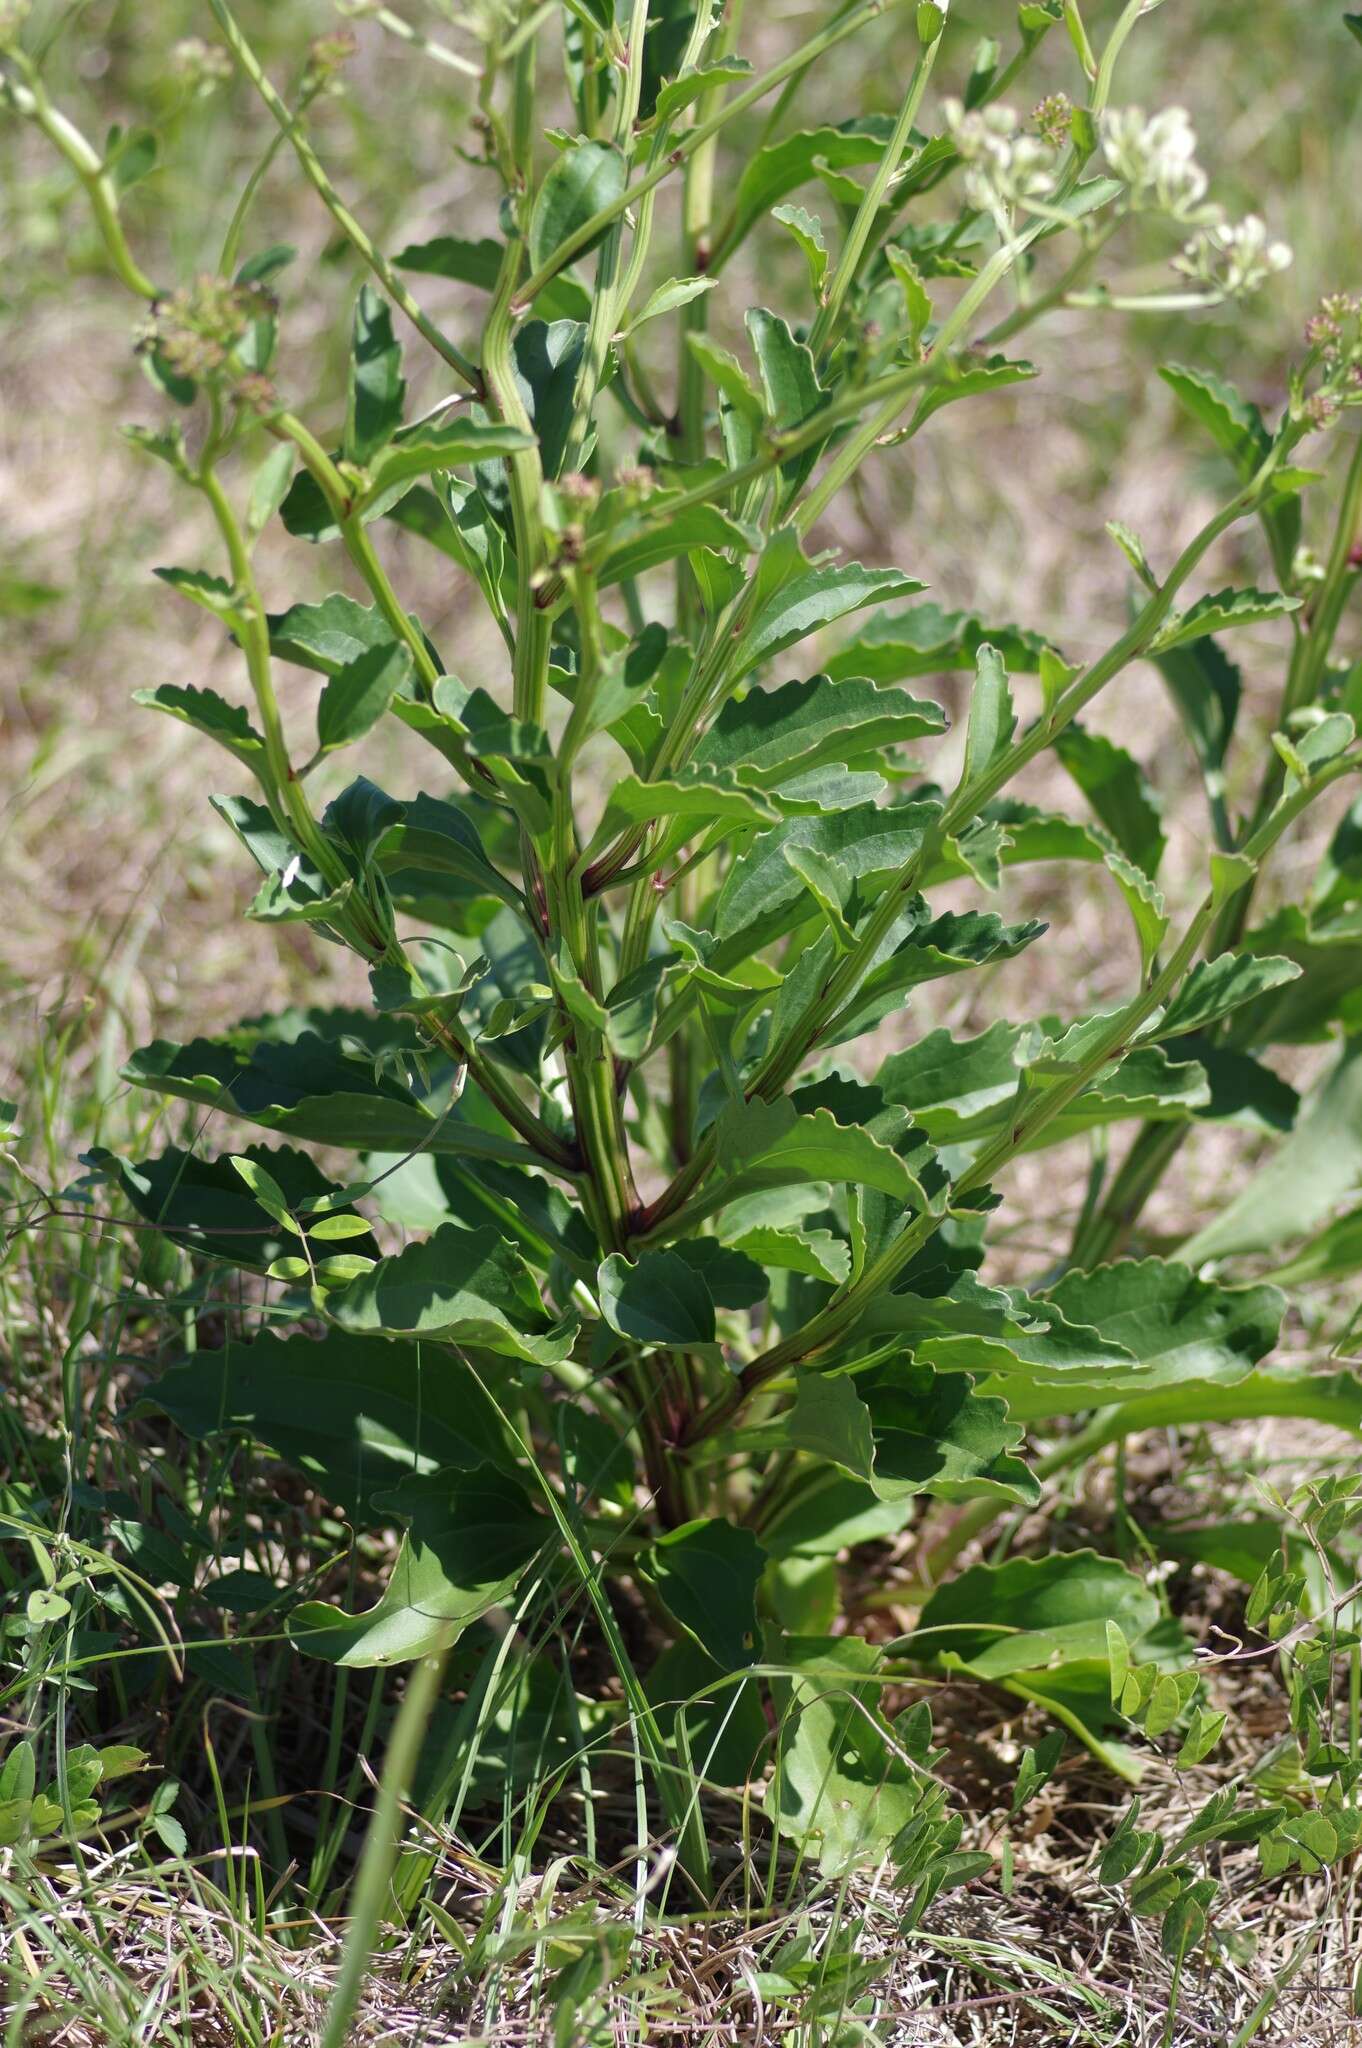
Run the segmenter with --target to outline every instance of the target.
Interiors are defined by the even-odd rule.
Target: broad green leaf
[[[231,587],[224,579],[206,572],[174,567],[158,567],[152,572],[164,583],[223,622],[232,632],[240,634],[242,622]]]
[[[795,340],[785,320],[763,308],[754,308],[746,314],[746,324],[760,372],[767,416],[777,431],[796,427],[816,413],[828,398],[819,381],[808,344]]]
[[[1283,906],[1263,923],[1246,934],[1241,947],[1257,956],[1282,955],[1295,961],[1303,970],[1301,978],[1255,1000],[1238,1012],[1228,1033],[1232,1042],[1245,1045],[1322,1042],[1330,1038],[1340,1022],[1346,1035],[1362,1025],[1362,1006],[1357,999],[1362,983],[1362,925],[1350,916],[1327,924],[1312,922],[1304,910],[1293,904]]]
[[[928,386],[920,402],[920,416],[924,420],[940,409],[963,398],[1007,388],[1016,383],[1033,379],[1040,374],[1030,361],[1008,359],[998,353],[983,360],[974,352],[966,352],[946,362],[938,380]]]
[[[635,1263],[616,1253],[604,1261],[597,1280],[602,1315],[613,1330],[637,1343],[683,1349],[715,1342],[715,1304],[701,1272],[674,1251],[644,1252]]]
[[[122,1072],[136,1085],[241,1116],[248,1121],[298,1139],[349,1149],[397,1152],[423,1148],[519,1162],[532,1161],[527,1149],[473,1123],[457,1108],[438,1113],[388,1074],[376,1076],[372,1059],[357,1057],[309,1032],[288,1043],[259,1042],[244,1047],[225,1040],[198,1039],[185,1045],[159,1040],[133,1054]]]
[[[892,1333],[901,1337],[917,1359],[943,1372],[988,1371],[996,1376],[989,1393],[1004,1395],[1011,1406],[1017,1386],[1032,1383],[1077,1386],[1083,1399],[1096,1388],[1119,1390],[1144,1384],[1140,1364],[1116,1333],[1101,1332],[1086,1323],[1074,1321],[1050,1301],[1030,1298],[1022,1290],[987,1288],[968,1270],[956,1278],[947,1292],[917,1294],[909,1284],[871,1303],[859,1327],[864,1334]]]
[[[185,1434],[200,1441],[226,1433],[250,1435],[316,1481],[330,1501],[371,1525],[383,1519],[370,1506],[374,1493],[410,1475],[508,1460],[504,1433],[476,1377],[444,1350],[345,1335],[332,1329],[319,1341],[299,1335],[286,1339],[270,1334],[200,1354],[160,1375],[141,1399],[170,1415]]]
[[[212,690],[191,686],[162,685],[133,691],[133,702],[157,709],[207,734],[247,767],[254,769],[264,761],[264,742],[253,726],[245,709],[229,703]]]
[[[1091,733],[1075,721],[1059,734],[1054,744],[1058,757],[1088,801],[1094,813],[1131,863],[1151,877],[1158,872],[1165,845],[1159,802],[1140,768],[1127,751],[1102,735]]]
[[[1202,1383],[1194,1380],[1143,1395],[1133,1395],[1111,1409],[1107,1418],[1112,1441],[1146,1431],[1270,1417],[1318,1422],[1354,1437],[1362,1436],[1362,1380],[1348,1372],[1325,1374],[1259,1370],[1230,1384]],[[1025,1420],[1032,1422],[1046,1418],[1029,1410],[1040,1403],[1027,1401]],[[1047,1414],[1067,1411],[1047,1407]]]
[[[561,154],[549,170],[535,198],[529,226],[529,251],[531,267],[537,271],[547,264],[560,246],[595,214],[618,199],[625,188],[627,171],[621,154],[609,144],[589,141],[577,143]]]
[[[1230,1202],[1182,1248],[1189,1264],[1271,1249],[1310,1234],[1338,1203],[1362,1185],[1362,1037],[1346,1040],[1336,1064],[1306,1106],[1290,1136]]]
[[[669,1613],[723,1671],[734,1671],[754,1661],[758,1643],[757,1590],[766,1562],[766,1553],[752,1531],[721,1518],[694,1520],[664,1534],[645,1552],[644,1569]]]
[[[653,116],[659,126],[668,124],[689,105],[713,89],[747,76],[752,68],[748,60],[728,54],[692,70],[661,86],[654,103]]]
[[[919,1181],[894,1151],[857,1125],[841,1125],[826,1107],[801,1116],[788,1098],[771,1103],[757,1101],[734,1105],[723,1111],[714,1129],[717,1147],[716,1187],[725,1203],[739,1195],[813,1180],[871,1187],[906,1201],[923,1201]]]
[[[1205,370],[1170,363],[1160,367],[1159,374],[1188,414],[1207,430],[1216,444],[1231,461],[1241,481],[1248,482],[1269,452],[1271,438],[1257,407],[1244,399],[1231,385]]]
[[[371,285],[365,284],[360,289],[353,325],[347,412],[343,451],[348,460],[363,467],[388,444],[400,426],[406,387],[401,368],[401,349],[394,336],[389,305]]]
[[[730,1233],[731,1225],[725,1227],[725,1239],[732,1247],[763,1267],[800,1273],[838,1286],[847,1279],[850,1268],[850,1252],[845,1242],[828,1230],[758,1224]]]
[[[1084,1549],[1035,1559],[1017,1558],[1000,1565],[976,1565],[936,1590],[926,1602],[906,1646],[911,1655],[937,1660],[949,1652],[978,1677],[994,1679],[1076,1661],[1107,1661],[1107,1624],[1114,1621],[1131,1643],[1137,1642],[1160,1618],[1156,1595],[1120,1562]]]
[[[415,669],[409,648],[400,644],[376,647],[359,656],[328,679],[318,701],[317,724],[319,748],[324,754],[357,741],[382,717],[395,696],[409,685]]]
[[[1051,1291],[1050,1298],[1068,1321],[1089,1327],[1128,1350],[1136,1366],[1125,1385],[1135,1395],[1184,1384],[1199,1391],[1244,1381],[1276,1344],[1286,1299],[1274,1285],[1228,1288],[1200,1278],[1183,1263],[1153,1259],[1123,1260],[1085,1272],[1070,1272]],[[1013,1415],[1023,1421],[1094,1405],[1071,1387],[1062,1400],[1053,1389],[1015,1389],[1010,1382],[994,1390],[1006,1392]],[[1119,1370],[1101,1378],[1101,1399],[1109,1400],[1123,1387]]]
[[[474,823],[459,806],[422,792],[407,803],[404,816],[383,835],[375,857],[395,888],[403,871],[417,870],[437,877],[454,876],[501,900],[515,910],[524,909],[519,889],[489,861]]]
[[[775,823],[781,814],[759,790],[744,786],[731,771],[695,762],[663,781],[644,781],[630,774],[621,778],[610,791],[608,804],[592,846],[605,845],[624,824],[644,824],[667,817],[685,821],[688,834],[712,823],[758,827]]]
[[[995,1134],[1006,1125],[1023,1079],[1018,1063],[1024,1034],[1018,1027],[999,1021],[977,1039],[959,1040],[943,1029],[928,1034],[914,1046],[886,1062],[876,1078],[886,1098],[910,1108],[915,1121],[937,1144],[972,1142]],[[1157,1046],[1136,1048],[1108,1069],[1037,1133],[1035,1144],[1044,1148],[1085,1130],[1134,1116],[1179,1121],[1210,1102],[1206,1071],[1194,1062],[1176,1064]]]
[[[1345,1212],[1300,1248],[1293,1257],[1272,1270],[1270,1277],[1274,1284],[1287,1288],[1352,1276],[1362,1271],[1362,1206]]]
[[[981,644],[991,643],[1002,658],[1010,675],[1035,673],[1047,644],[1039,636],[1017,627],[986,625],[976,614],[947,613],[934,603],[926,603],[899,614],[877,613],[860,629],[855,639],[825,663],[828,674],[835,680],[850,677],[868,678],[882,684],[949,670],[974,669]]]
[[[464,465],[481,463],[533,447],[535,438],[514,427],[497,422],[479,422],[465,416],[442,425],[426,425],[384,449],[370,467],[371,485],[360,502],[362,510],[418,477]]]
[[[687,348],[723,398],[739,413],[754,423],[762,419],[762,400],[747,372],[734,354],[718,345],[706,334],[688,333],[686,337]]]
[[[828,1459],[852,1477],[866,1482],[879,1500],[896,1501],[922,1493],[953,1501],[985,1496],[1033,1504],[1041,1497],[1035,1480],[1013,1453],[1020,1443],[1023,1430],[1010,1422],[1004,1401],[975,1394],[972,1380],[964,1374],[939,1374],[901,1359],[856,1376],[801,1373],[794,1407],[778,1426],[780,1437],[816,1457]]]
[[[732,219],[718,253],[722,259],[743,241],[757,219],[793,190],[815,178],[819,164],[838,169],[879,161],[887,137],[888,125],[866,123],[797,132],[758,150],[745,163],[734,195]]]
[[[446,1471],[406,1479],[385,1496],[384,1507],[411,1520],[386,1587],[376,1606],[355,1615],[321,1601],[302,1602],[289,1616],[289,1635],[300,1651],[349,1668],[368,1668],[410,1661],[425,1655],[508,1597],[551,1532],[551,1524],[535,1512],[519,1482],[490,1467],[481,1465],[470,1472]]]
[[[1142,1037],[1162,1039],[1204,1030],[1208,1024],[1234,1012],[1245,1003],[1299,978],[1302,970],[1297,963],[1280,956],[1227,953],[1198,963],[1157,1023],[1148,1027]]]
[[[648,499],[641,515],[613,528],[598,570],[603,587],[641,574],[651,568],[699,548],[751,552],[755,534],[714,505],[694,506],[669,518],[666,493],[659,492]]]
[[[419,274],[439,276],[470,284],[489,292],[495,291],[505,256],[505,245],[490,238],[472,241],[453,236],[440,236],[423,243],[407,245],[393,259],[397,268]],[[586,286],[565,270],[552,279],[535,298],[535,310],[544,320],[586,321],[591,311],[591,296]]]
[[[828,1877],[839,1877],[863,1865],[876,1865],[919,1809],[922,1781],[878,1709],[880,1686],[873,1681],[880,1662],[879,1648],[859,1637],[783,1638],[772,1657],[786,1672],[772,1687],[780,1725],[775,1770],[763,1793],[766,1813],[779,1832],[795,1839]]]
[[[1106,855],[1106,865],[1121,892],[1131,916],[1140,950],[1142,970],[1148,976],[1167,931],[1169,922],[1162,893],[1145,871],[1114,850]]]
[[[514,378],[536,432],[545,476],[552,481],[560,471],[573,413],[574,397],[588,329],[580,322],[529,320],[517,330],[512,345]]]
[[[742,697],[730,699],[697,748],[694,760],[716,769],[741,770],[743,781],[775,789],[830,763],[854,764],[879,750],[946,730],[946,720],[940,708],[895,689],[882,689],[862,678],[835,682],[820,674],[807,681],[790,681],[775,689],[751,688]]]
[[[921,582],[892,569],[868,569],[854,562],[832,566],[810,568],[794,577],[772,596],[741,643],[744,662],[750,668],[806,637],[810,633],[879,599],[907,596],[923,589]]]
[[[278,1225],[278,1217],[250,1192],[230,1157],[208,1160],[172,1147],[156,1158],[130,1163],[98,1148],[89,1155],[92,1163],[116,1182],[139,1215],[156,1225],[181,1249],[262,1273],[282,1254],[298,1250],[298,1236]],[[324,1175],[309,1156],[293,1149],[248,1148],[244,1160],[267,1171],[288,1210],[306,1223],[306,1208],[337,1203],[344,1192]],[[377,1259],[380,1248],[363,1223],[349,1249]]]
[[[621,333],[630,336],[650,320],[676,310],[715,288],[718,279],[700,276],[682,278],[671,277],[654,288],[637,312],[629,316]]]
[[[387,1259],[325,1304],[325,1313],[338,1327],[355,1335],[411,1336],[474,1346],[540,1365],[559,1362],[570,1351],[577,1330],[575,1320],[556,1324],[545,1307],[538,1282],[517,1248],[494,1228],[465,1229],[451,1222],[440,1226],[428,1238]]]
[[[1223,766],[1237,720],[1242,693],[1241,673],[1210,636],[1204,636],[1186,647],[1164,651],[1154,657],[1192,739],[1205,777],[1216,778]]]
[[[1171,650],[1182,648],[1208,635],[1238,627],[1270,621],[1299,610],[1303,600],[1251,589],[1227,589],[1202,597],[1186,612],[1176,616],[1154,642],[1151,651],[1155,658]]]
[[[756,953],[811,913],[811,901],[802,881],[784,857],[787,846],[807,846],[846,869],[856,880],[855,918],[874,903],[886,884],[919,852],[939,812],[935,803],[889,807],[861,806],[824,816],[796,818],[762,835],[733,863],[712,910],[714,933],[719,943],[712,965],[721,970]]]
[[[866,975],[857,994],[822,1035],[829,1047],[860,1036],[885,1017],[902,1010],[907,992],[927,982],[1013,957],[1044,935],[1047,927],[1037,922],[1011,927],[991,913],[967,912],[960,914],[947,912],[915,928]]]
[[[393,630],[376,606],[363,606],[354,599],[336,591],[315,604],[299,604],[269,618],[271,649],[275,656],[331,677],[367,652],[397,645]]]

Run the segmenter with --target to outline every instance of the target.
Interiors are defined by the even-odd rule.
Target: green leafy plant
[[[1360,673],[1337,650],[1357,567],[1362,448],[1317,439],[1362,401],[1358,303],[1326,299],[1272,418],[1195,366],[1163,373],[1225,479],[1221,506],[1174,558],[1114,524],[1132,574],[1129,620],[1091,662],[1071,664],[1039,622],[943,612],[915,575],[843,557],[833,511],[860,473],[1037,374],[1009,345],[1061,309],[1203,311],[1265,285],[1290,259],[1255,217],[1233,224],[1209,201],[1184,117],[1115,106],[1121,51],[1157,0],[1130,0],[1097,44],[1071,1],[1021,5],[1009,58],[985,43],[958,99],[934,90],[962,62],[944,4],[891,11],[906,80],[896,115],[792,128],[790,101],[821,60],[881,22],[881,0],[851,0],[764,70],[740,53],[738,9],[592,1],[483,11],[478,124],[495,233],[378,249],[334,187],[308,123],[347,51],[328,37],[286,99],[223,0],[210,1],[227,53],[278,123],[268,162],[290,153],[359,265],[346,393],[309,425],[287,395],[288,250],[252,245],[256,175],[194,278],[163,289],[131,252],[120,203],[151,142],[93,147],[50,98],[17,6],[0,4],[8,105],[46,134],[85,188],[116,274],[145,307],[138,346],[161,412],[129,435],[212,513],[220,559],[156,572],[240,647],[248,703],[178,680],[136,693],[228,756],[216,808],[261,877],[247,916],[298,925],[364,963],[369,1006],[296,1010],[132,1056],[131,1083],[270,1134],[205,1154],[195,1135],[146,1159],[95,1153],[89,1166],[185,1259],[249,1276],[256,1334],[171,1367],[146,1396],[192,1437],[247,1437],[309,1474],[358,1529],[404,1532],[386,1587],[371,1606],[301,1599],[286,1617],[297,1650],[350,1669],[420,1659],[545,1575],[576,1578],[615,1661],[639,1754],[693,1882],[710,1880],[696,1785],[767,1778],[766,1815],[829,1875],[887,1853],[921,1913],[979,1868],[931,1775],[931,1720],[881,1712],[886,1684],[950,1676],[1040,1707],[1127,1776],[1131,1725],[1199,1762],[1221,1725],[1157,1589],[1125,1562],[1076,1547],[952,1567],[974,1537],[1128,1435],[1254,1416],[1310,1416],[1357,1435],[1362,1385],[1270,1365],[1287,1296],[1357,1270],[1359,1215],[1333,1213],[1362,1180],[1361,807],[1338,822],[1309,901],[1261,914],[1258,892],[1277,842],[1359,768]],[[1013,867],[1076,863],[1129,922],[1128,994],[1098,1013],[1000,1017],[975,1037],[919,1025],[934,984],[987,973],[1045,938],[992,907]],[[1166,684],[1207,801],[1201,879],[1164,890],[1164,825],[1139,765],[1083,716],[1137,665]],[[1207,1120],[1252,1126],[1271,1148],[1254,1182],[1186,1242],[1123,1257],[1180,1144]],[[986,1278],[1014,1161],[1076,1139],[1092,1159],[1079,1225],[1029,1287]],[[1101,1865],[1182,1959],[1211,1897],[1185,1849],[1225,1829],[1203,1816],[1170,1858],[1131,1813]],[[389,562],[394,529],[436,550],[489,621],[497,673],[470,683],[403,602]],[[841,1628],[840,1553],[919,1528],[917,1623],[889,1646]],[[1290,647],[1271,745],[1244,714],[1233,636],[1278,620]],[[314,545],[356,589],[271,609],[258,564],[280,531]],[[392,794],[351,766],[388,724],[427,747],[425,787]],[[1103,268],[1142,221],[1175,252],[1176,290],[1143,295]],[[1011,111],[1037,50],[1068,25],[1074,95]],[[626,1579],[671,1646],[639,1674],[611,1604]],[[1264,1055],[1328,1039],[1336,1062],[1304,1103]],[[1254,522],[1258,586],[1213,588],[1216,543]],[[744,250],[779,248],[782,309],[744,302]],[[413,407],[404,326],[454,393]],[[1058,811],[1017,793],[1049,755],[1076,792]],[[414,295],[429,278],[455,281],[457,338]],[[1260,1832],[1320,1861],[1325,1820]],[[958,730],[920,678],[963,676]],[[1018,1802],[1044,1785],[1058,1752],[1028,1750]],[[792,1997],[808,1972],[798,1941],[776,1970]],[[1266,1251],[1285,1263],[1245,1285],[1233,1262]],[[1257,1603],[1291,1608],[1294,1579]]]

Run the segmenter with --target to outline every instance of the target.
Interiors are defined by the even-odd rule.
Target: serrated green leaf
[[[1154,642],[1151,651],[1155,658],[1221,631],[1277,619],[1300,609],[1302,600],[1251,589],[1225,589],[1199,599],[1189,610],[1175,617]]]
[[[428,1238],[387,1259],[323,1306],[328,1320],[352,1335],[410,1336],[471,1345],[535,1364],[555,1364],[569,1353],[577,1330],[575,1319],[555,1324],[544,1304],[539,1284],[517,1248],[494,1228],[465,1229],[450,1222],[439,1226]]]

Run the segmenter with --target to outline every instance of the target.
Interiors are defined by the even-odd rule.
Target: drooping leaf
[[[1310,1100],[1289,1137],[1225,1208],[1183,1247],[1183,1256],[1192,1264],[1275,1248],[1309,1234],[1341,1200],[1362,1185],[1362,1039],[1350,1039],[1319,1090]]]
[[[664,1534],[647,1549],[644,1567],[666,1608],[722,1671],[734,1671],[755,1660],[758,1640],[756,1593],[766,1562],[766,1553],[751,1530],[721,1518],[696,1519]]]
[[[1105,737],[1091,732],[1075,721],[1063,730],[1054,743],[1058,757],[1123,853],[1136,867],[1151,877],[1158,872],[1165,845],[1158,801],[1130,753]]]
[[[422,1241],[389,1258],[326,1303],[326,1314],[342,1329],[356,1335],[412,1336],[476,1346],[539,1365],[556,1362],[567,1355],[576,1333],[576,1321],[555,1322],[544,1305],[539,1285],[517,1248],[493,1228],[466,1229],[447,1222]]]
[[[964,1374],[940,1374],[902,1359],[854,1376],[806,1372],[800,1376],[795,1406],[780,1427],[793,1445],[867,1483],[878,1499],[894,1501],[924,1493],[952,1501],[984,1496],[1035,1503],[1040,1489],[1024,1464],[1012,1454],[1021,1441],[1022,1428],[1010,1422],[1004,1401],[974,1393],[972,1380]]]
[[[401,348],[394,336],[390,309],[385,299],[368,283],[360,289],[353,325],[344,454],[348,460],[363,467],[389,443],[401,423],[406,387],[401,368]]]
[[[154,688],[133,691],[133,702],[161,711],[197,729],[215,740],[245,766],[252,768],[264,760],[264,742],[253,726],[246,709],[229,703],[213,691],[195,686],[160,685]]]
[[[688,1260],[671,1251],[645,1252],[635,1263],[615,1253],[601,1265],[598,1288],[602,1312],[610,1327],[636,1343],[682,1348],[715,1342],[715,1304],[701,1273]]]
[[[997,1678],[1072,1662],[1108,1659],[1107,1623],[1115,1621],[1129,1641],[1136,1642],[1159,1620],[1159,1602],[1149,1588],[1120,1562],[1085,1549],[1036,1559],[1016,1557],[1001,1565],[976,1565],[937,1589],[923,1607],[908,1646],[910,1653],[937,1660],[949,1652],[980,1678]]]
[[[404,643],[376,647],[356,657],[328,679],[319,699],[317,713],[318,744],[322,752],[330,752],[360,739],[384,714],[395,696],[408,685],[414,672],[413,658]]]
[[[1226,382],[1208,371],[1170,363],[1159,368],[1159,375],[1189,415],[1205,428],[1222,452],[1230,459],[1241,481],[1248,482],[1269,451],[1270,436],[1258,408],[1246,400]]]
[[[203,1352],[162,1374],[145,1393],[142,1401],[169,1414],[186,1435],[202,1441],[225,1433],[250,1435],[316,1481],[336,1505],[371,1525],[385,1518],[372,1507],[372,1495],[410,1475],[508,1460],[503,1430],[476,1377],[444,1351],[331,1331],[321,1340],[263,1334],[250,1344],[230,1342],[220,1350]]]
[[[289,1616],[289,1635],[302,1652],[350,1668],[368,1668],[412,1661],[449,1639],[509,1596],[550,1533],[551,1525],[534,1510],[519,1482],[489,1465],[467,1472],[448,1470],[407,1478],[384,1496],[385,1508],[411,1522],[383,1593],[374,1607],[356,1614],[318,1600],[300,1603]]]
[[[469,284],[490,292],[495,290],[505,255],[505,245],[489,237],[474,241],[454,236],[439,236],[423,243],[407,245],[392,258],[397,268],[420,274],[438,276]],[[535,300],[536,313],[545,320],[585,321],[590,315],[591,299],[588,289],[567,270],[552,278]]]

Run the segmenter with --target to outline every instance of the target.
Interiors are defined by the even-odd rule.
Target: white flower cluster
[[[947,130],[965,167],[965,193],[971,205],[982,211],[1007,212],[1019,202],[1048,196],[1054,189],[1057,153],[1053,146],[1038,135],[1022,132],[1016,111],[1000,104],[967,111],[960,100],[948,97],[941,106]]]
[[[1292,248],[1282,240],[1270,238],[1265,222],[1252,213],[1237,223],[1221,217],[1204,224],[1174,260],[1174,268],[1192,280],[1212,287],[1226,297],[1244,296],[1257,291],[1272,276],[1288,269],[1293,259]]]
[[[1247,296],[1291,263],[1292,253],[1283,241],[1270,239],[1265,223],[1255,214],[1232,223],[1217,204],[1207,202],[1208,178],[1196,158],[1196,136],[1186,109],[1174,105],[1148,117],[1140,107],[1133,106],[1106,114],[1102,126],[1102,148],[1111,171],[1127,186],[1131,208],[1158,212],[1196,231],[1173,262],[1175,270],[1223,297]]]
[[[1174,105],[1147,119],[1141,108],[1133,106],[1105,115],[1102,127],[1103,152],[1113,173],[1127,185],[1134,207],[1155,209],[1183,222],[1194,217],[1208,190],[1208,176],[1196,160],[1196,136],[1186,109]]]

